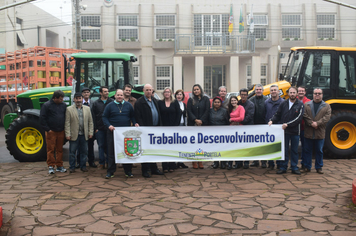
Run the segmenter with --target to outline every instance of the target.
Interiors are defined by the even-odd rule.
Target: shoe
[[[277,170],[276,174],[283,174],[288,172],[285,170],[280,169],[278,170]]]
[[[324,174],[324,171],[323,173],[322,168],[318,169],[316,169],[317,173],[322,174]]]
[[[198,166],[200,169],[204,169],[203,163],[202,162],[198,162]]]
[[[247,162],[243,164],[243,168],[245,169],[249,169],[249,163]]]
[[[164,173],[168,173],[168,170],[166,169],[163,170]]]
[[[105,179],[109,179],[114,177],[114,174],[108,173],[107,174],[105,177]]]
[[[56,171],[58,172],[65,173],[67,170],[63,167],[57,167]]]
[[[235,165],[233,165],[233,169],[237,169],[242,167],[242,164],[238,163],[235,163]]]
[[[297,175],[301,175],[301,172],[298,170],[292,170],[292,173]]]
[[[127,177],[132,178],[133,176],[134,175],[130,172],[126,172],[125,175]]]
[[[211,166],[215,169],[217,169],[219,166],[219,162],[218,161],[214,161],[213,166]]]
[[[198,165],[197,162],[192,162],[193,169],[198,169]]]
[[[97,164],[96,166],[95,162],[91,162],[93,163],[89,163],[89,166],[95,168],[97,168]]]
[[[156,171],[151,171],[152,176],[153,174],[158,175],[164,175],[164,173],[163,173],[158,169],[154,170]]]
[[[177,168],[188,168],[188,166],[187,166],[183,163],[182,162],[178,162],[177,164]]]
[[[54,174],[55,172],[54,173],[54,169],[51,165],[48,169],[48,173],[50,174]]]
[[[271,170],[273,170],[275,166],[270,165],[267,167]]]
[[[250,165],[250,167],[259,167],[259,161],[253,161]]]
[[[226,162],[224,161],[222,162],[221,163],[221,169],[225,169],[226,167]]]
[[[99,164],[98,167],[98,169],[105,169],[105,164],[103,165]]]
[[[267,168],[267,165],[264,161],[261,165],[261,168]]]
[[[305,166],[303,170],[305,171],[303,172],[311,172],[311,169],[309,169],[306,167]]]
[[[81,168],[80,167],[80,164],[79,163],[74,167],[77,169]]]
[[[76,172],[76,170],[74,169],[70,169],[69,172],[72,173]]]
[[[147,171],[146,172],[142,172],[142,176],[146,178],[150,178],[151,176]]]
[[[84,167],[80,169],[82,170],[80,171],[84,172],[88,172],[88,169],[85,167]]]
[[[231,170],[232,168],[232,164],[233,163],[229,162],[227,164],[227,170]]]
[[[174,169],[169,169],[169,172],[174,172]]]

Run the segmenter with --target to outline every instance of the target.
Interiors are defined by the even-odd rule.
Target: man
[[[66,110],[66,105],[63,101],[64,96],[64,92],[60,90],[56,90],[53,94],[52,99],[43,104],[40,113],[40,121],[41,125],[45,131],[46,140],[47,148],[47,162],[49,174],[54,174],[54,167],[57,167],[56,171],[61,172],[66,172],[66,170],[63,166],[63,153],[64,133],[64,129]],[[56,158],[54,157],[54,153],[56,154]]]
[[[265,107],[265,102],[268,98],[262,94],[264,89],[262,85],[260,84],[256,84],[255,87],[255,96],[253,96],[250,100],[254,105],[255,109],[254,116],[254,124],[266,124],[265,119],[266,112]],[[253,167],[257,167],[259,166],[259,162],[260,161],[256,160],[249,166]],[[266,162],[267,161],[261,161],[261,166],[262,168],[266,168],[267,167]]]
[[[161,122],[160,119],[160,115],[158,105],[156,99],[152,96],[153,88],[150,84],[146,84],[143,90],[145,95],[136,100],[135,106],[135,118],[137,123],[141,126],[160,126]],[[141,163],[142,171],[142,176],[145,177],[150,178],[152,174],[163,175],[163,174],[158,168],[156,163]],[[149,172],[151,170],[151,175]]]
[[[107,127],[105,127],[102,117],[104,110],[107,105],[113,101],[113,99],[108,97],[109,91],[107,86],[101,86],[99,89],[100,94],[100,98],[93,102],[91,111],[92,113],[94,128],[94,130],[96,137],[99,149],[99,166],[100,170],[105,168],[105,163],[108,164],[107,155],[108,154],[107,147],[107,138],[106,140],[107,132]]]
[[[265,101],[265,106],[266,112],[265,121],[266,125],[269,121],[277,111],[279,106],[284,100],[279,95],[279,89],[278,85],[271,85],[270,88],[270,93],[271,97]],[[272,170],[274,169],[275,165],[274,161],[273,160],[269,160],[271,161],[268,161],[268,167]],[[277,161],[277,167],[279,170],[279,163],[282,161]],[[266,163],[266,161],[262,161],[261,164]]]
[[[137,100],[137,99],[131,96],[132,88],[133,87],[129,84],[126,84],[124,87],[124,91],[123,89],[124,95],[124,99],[127,103],[128,101],[134,108],[135,103]]]
[[[291,165],[292,173],[295,174],[300,175],[301,173],[298,168],[298,150],[300,130],[300,126],[303,116],[304,110],[304,106],[302,102],[297,99],[297,87],[290,87],[288,91],[289,98],[280,104],[277,111],[268,123],[268,125],[272,125],[274,123],[282,123],[282,128],[285,133],[285,160],[281,162],[280,169],[275,173],[282,174],[287,172],[288,165],[289,159],[289,142],[291,142],[291,146],[290,150],[291,154]]]
[[[304,159],[305,155],[304,140],[304,120],[303,118],[301,125],[300,139],[302,148],[301,161],[301,169],[304,169],[305,162]],[[303,104],[310,101],[305,95],[306,95],[306,88],[304,86],[300,86],[299,88],[298,86],[298,99],[303,102]]]
[[[315,168],[318,174],[323,174],[322,168],[323,166],[323,148],[325,136],[325,132],[326,126],[331,116],[331,106],[323,101],[323,91],[319,88],[315,88],[313,92],[313,101],[310,101],[305,104],[305,114],[304,112],[305,128],[304,132],[305,138],[304,144],[305,148],[304,167],[305,165],[304,172],[310,172],[312,165],[312,156],[313,148],[315,151]]]
[[[139,126],[136,122],[134,115],[134,110],[132,106],[129,102],[125,102],[124,97],[124,93],[122,89],[117,89],[115,96],[115,101],[107,105],[104,111],[103,116],[103,121],[107,130],[108,155],[108,167],[107,172],[106,179],[113,178],[116,170],[116,166],[114,148],[114,133],[115,127],[120,127],[131,126],[131,122],[137,127]],[[132,169],[132,164],[123,164],[124,171],[126,177],[133,178]]]
[[[254,103],[248,100],[248,91],[246,88],[242,88],[239,93],[241,98],[239,102],[239,105],[241,105],[244,107],[245,111],[245,115],[244,120],[240,123],[243,125],[253,125],[254,123],[254,114],[255,110]],[[249,161],[244,161],[243,163],[243,167],[244,169],[248,169],[249,167]],[[242,163],[242,160],[240,163],[240,161],[236,163],[236,168],[239,167],[241,167]]]
[[[98,166],[95,164],[94,149],[95,133],[88,141],[88,162],[90,167],[96,168]],[[83,105],[87,106],[90,108],[91,108],[90,91],[90,89],[86,87],[85,86],[82,90],[82,95],[83,99],[82,101]],[[79,168],[80,166],[80,151],[78,151],[77,156],[77,164],[76,168]]]
[[[228,102],[226,98],[227,92],[227,88],[224,86],[220,86],[218,90],[219,92],[219,97],[221,98],[222,102],[222,106],[227,109],[228,107]]]
[[[75,172],[75,160],[76,162],[75,153],[78,151],[80,154],[80,168],[82,172],[87,172],[86,164],[88,153],[88,139],[93,138],[93,124],[92,115],[89,107],[82,104],[83,100],[81,93],[77,92],[74,96],[74,104],[68,107],[67,106],[65,125],[65,129],[66,139],[69,140],[70,145],[69,150],[69,155],[70,173]]]

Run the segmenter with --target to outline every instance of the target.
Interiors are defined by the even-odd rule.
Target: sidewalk
[[[204,163],[205,170],[194,170],[188,162],[189,169],[180,169],[162,176],[153,175],[150,179],[142,178],[139,167],[133,169],[134,178],[128,179],[124,177],[123,169],[119,168],[114,178],[109,180],[103,179],[107,171],[90,168],[88,173],[77,172],[72,174],[64,173],[48,174],[45,162],[35,163],[18,163],[0,164],[0,204],[4,211],[4,224],[0,231],[0,236],[11,235],[17,236],[24,235],[167,235],[297,235],[306,236],[313,235],[356,236],[356,208],[351,201],[352,181],[356,176],[356,159],[352,160],[324,160],[324,175],[317,174],[314,169],[310,173],[299,176],[289,173],[279,176],[274,171],[258,168],[231,170],[211,169],[211,162]]]

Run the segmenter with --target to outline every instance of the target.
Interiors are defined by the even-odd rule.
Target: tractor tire
[[[21,162],[30,162],[43,161],[47,159],[46,143],[45,136],[45,132],[41,126],[38,117],[29,115],[23,115],[12,122],[5,135],[7,147],[11,155],[13,155],[15,159]]]
[[[333,113],[326,127],[326,133],[324,147],[324,154],[326,157],[339,159],[340,158],[350,158],[356,155],[356,113],[352,111],[347,111],[343,110],[341,111],[337,111]]]
[[[4,125],[3,120],[4,122],[4,118],[6,114],[14,112],[13,107],[11,103],[7,104],[6,104],[2,107],[1,112],[1,124]]]

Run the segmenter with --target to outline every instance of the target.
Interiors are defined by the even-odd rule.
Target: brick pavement
[[[314,170],[310,173],[299,176],[290,174],[278,175],[274,171],[258,168],[231,170],[211,169],[210,162],[204,163],[205,170],[181,169],[163,176],[154,175],[151,179],[141,178],[140,168],[133,168],[134,178],[128,179],[124,177],[122,169],[118,169],[114,179],[104,180],[105,170],[91,169],[87,173],[77,172],[72,174],[66,173],[47,174],[46,163],[10,163],[0,165],[0,203],[4,212],[4,224],[0,231],[0,236],[11,235],[83,235],[87,236],[96,235],[265,235],[272,236],[279,235],[306,236],[313,235],[356,236],[356,209],[351,200],[352,190],[352,181],[356,176],[356,160],[324,160],[324,175],[317,174]]]

